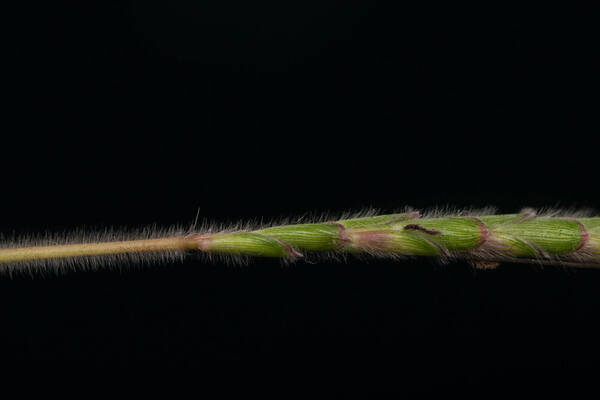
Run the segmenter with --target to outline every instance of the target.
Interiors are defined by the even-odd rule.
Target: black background
[[[513,6],[393,5],[377,2],[178,2],[85,2],[34,3],[6,11],[3,140],[1,229],[4,234],[68,230],[80,226],[122,226],[190,224],[199,208],[201,220],[228,222],[269,219],[312,212],[338,212],[374,207],[386,212],[409,205],[419,209],[496,205],[500,212],[514,212],[525,206],[599,207],[597,148],[597,66],[594,62],[594,23],[592,10]],[[26,274],[0,278],[1,341],[5,358],[30,364],[45,362],[132,369],[146,363],[204,369],[224,364],[232,381],[259,370],[258,386],[276,370],[297,387],[328,381],[334,389],[429,390],[453,385],[496,388],[513,384],[578,386],[593,378],[598,360],[600,271],[505,265],[494,271],[476,271],[461,261],[443,266],[426,261],[394,263],[386,261],[281,265],[277,261],[257,260],[242,268],[190,259],[183,264],[112,268],[95,272],[80,271],[41,277]],[[195,381],[205,385],[220,374],[196,375]]]

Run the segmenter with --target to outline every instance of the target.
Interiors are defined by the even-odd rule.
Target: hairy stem
[[[275,226],[251,231],[237,231],[137,240],[0,249],[0,263],[122,254],[148,253],[172,251],[193,251],[238,256],[275,257],[287,260],[294,260],[313,253],[340,254],[346,253],[396,257],[407,256],[427,256],[445,260],[461,258],[466,259],[481,268],[492,267],[503,261],[590,267],[600,267],[600,217],[586,218],[543,216],[536,216],[532,210],[526,210],[519,214],[474,216],[468,215],[421,218],[418,212],[383,215],[326,222]]]
[[[171,238],[163,238],[143,240],[90,243],[32,247],[0,249],[0,262],[12,262],[51,259],[87,256],[97,256],[141,252],[155,252],[175,250],[197,250],[197,242],[189,237],[173,237]]]

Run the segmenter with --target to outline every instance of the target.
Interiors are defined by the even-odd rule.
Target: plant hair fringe
[[[181,262],[191,255],[201,255],[213,261],[240,264],[247,263],[258,257],[278,258],[287,263],[301,260],[344,259],[352,255],[363,260],[367,257],[384,257],[401,260],[417,257],[424,257],[445,263],[462,258],[480,269],[494,268],[503,262],[531,263],[541,265],[600,268],[600,217],[588,210],[533,209],[526,208],[515,214],[496,214],[493,208],[453,210],[448,208],[422,212],[406,208],[399,212],[383,215],[372,209],[356,213],[349,213],[333,218],[329,215],[310,216],[294,219],[285,219],[268,224],[241,224],[226,226],[204,223],[199,227],[196,221],[190,228],[179,226],[164,228],[154,226],[132,231],[109,229],[87,231],[81,230],[70,233],[5,239],[0,242],[0,273],[84,270],[95,270],[101,267]]]

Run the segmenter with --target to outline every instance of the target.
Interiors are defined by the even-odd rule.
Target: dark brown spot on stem
[[[405,226],[404,225],[404,230],[415,230],[423,232],[430,235],[438,235],[442,234],[440,231],[436,230],[431,230],[423,227],[417,224],[409,224]]]

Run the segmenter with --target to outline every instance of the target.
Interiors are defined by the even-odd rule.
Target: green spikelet
[[[600,266],[600,217],[586,218],[556,217],[546,216],[537,217],[526,212],[522,214],[420,218],[417,213],[396,214],[324,223],[279,226],[248,232],[257,238],[255,249],[246,249],[248,255],[257,255],[261,243],[258,238],[276,238],[280,240],[281,251],[262,255],[281,257],[286,244],[297,251],[293,253],[288,252],[288,257],[296,258],[303,254],[315,252],[363,253],[381,256],[423,256],[438,257],[443,260],[458,258],[467,259],[478,265],[489,265],[503,261],[517,261],[586,266]],[[208,252],[229,253],[236,244],[229,241],[225,247],[215,243],[201,248]]]

